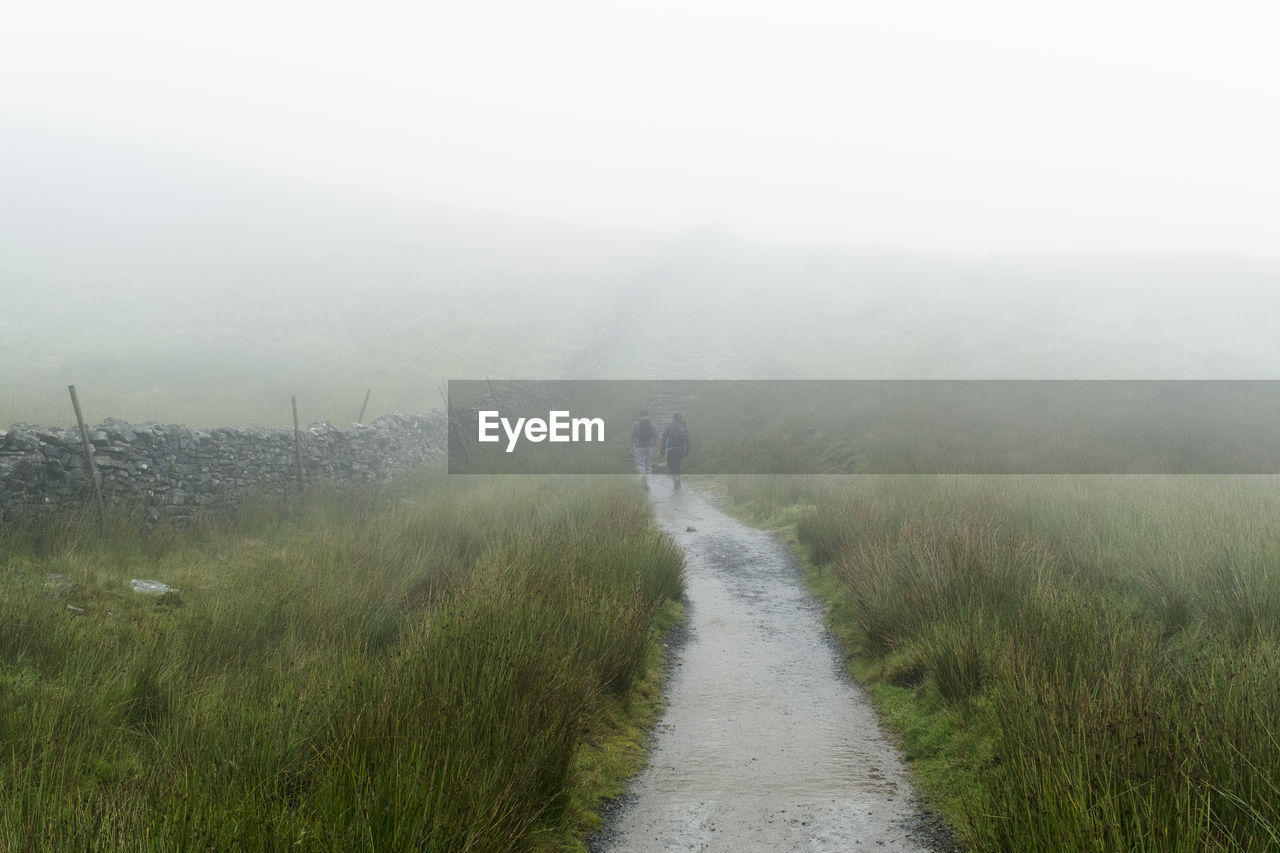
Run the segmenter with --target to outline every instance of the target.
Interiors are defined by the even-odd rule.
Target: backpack
[[[668,451],[674,450],[683,453],[687,452],[689,445],[689,435],[686,427],[682,424],[673,423],[669,428],[669,432],[666,444]]]
[[[635,442],[640,446],[651,446],[656,436],[656,428],[648,418],[642,418],[636,422],[633,428],[632,437]]]

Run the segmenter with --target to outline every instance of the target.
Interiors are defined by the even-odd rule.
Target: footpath
[[[901,759],[881,731],[867,695],[844,674],[839,646],[823,625],[821,606],[805,586],[796,559],[776,537],[736,521],[694,490],[673,491],[669,478],[655,474],[651,496],[659,524],[684,550],[687,566],[686,620],[666,683],[667,707],[654,732],[649,762],[600,832],[589,840],[592,851],[847,851],[857,849],[909,851],[935,850],[929,823],[916,804]]]

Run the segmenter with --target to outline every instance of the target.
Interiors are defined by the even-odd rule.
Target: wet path
[[[799,568],[785,546],[769,534],[743,525],[691,490],[674,493],[669,481],[656,476],[653,500],[659,524],[683,546],[687,563],[687,639],[674,654],[667,684],[668,708],[656,727],[648,767],[634,780],[624,804],[592,842],[592,849],[614,851],[769,851],[926,850],[909,829],[921,823],[899,757],[880,732],[877,721],[864,693],[843,674],[839,650],[823,627],[821,607],[804,587]]]

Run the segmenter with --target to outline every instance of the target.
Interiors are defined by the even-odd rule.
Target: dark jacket
[[[673,421],[664,431],[661,442],[661,453],[673,452],[682,455],[688,455],[691,450],[691,439],[685,421]]]
[[[653,447],[658,436],[657,430],[648,417],[642,417],[633,423],[632,436],[632,441],[634,446],[640,448]]]

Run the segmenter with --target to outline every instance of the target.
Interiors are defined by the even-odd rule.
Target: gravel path
[[[672,650],[666,691],[669,704],[653,735],[649,764],[607,817],[606,826],[588,841],[592,851],[843,851],[863,849],[910,851],[951,849],[946,837],[915,803],[900,757],[882,734],[865,693],[844,674],[839,649],[823,625],[821,607],[804,586],[799,567],[787,548],[772,535],[743,525],[691,490],[673,492],[669,480],[654,476],[653,502],[659,523],[684,548],[687,564],[687,623],[678,645]]]

